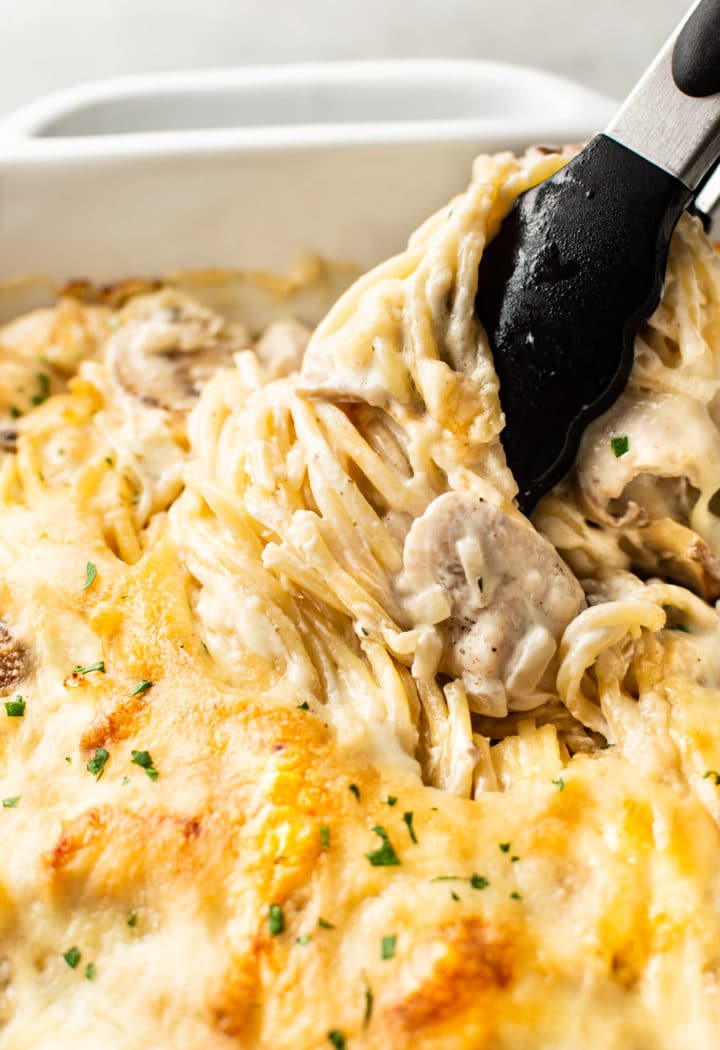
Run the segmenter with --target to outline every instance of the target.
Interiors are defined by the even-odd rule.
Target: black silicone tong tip
[[[584,427],[614,401],[624,387],[632,365],[634,339],[642,322],[659,303],[671,234],[692,195],[681,181],[604,135],[599,135],[559,173],[520,197],[481,259],[476,309],[488,334],[500,383],[500,396],[507,423],[501,440],[519,488],[518,503],[529,514],[540,496],[566,473],[575,458]]]

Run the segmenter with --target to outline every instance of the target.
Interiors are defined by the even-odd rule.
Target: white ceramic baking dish
[[[581,141],[603,126],[614,107],[608,99],[566,80],[533,70],[486,62],[404,61],[293,66],[138,77],[87,85],[43,99],[0,123],[0,281],[41,272],[61,281],[76,276],[107,282],[133,274],[160,275],[181,268],[259,268],[282,272],[308,251],[368,267],[401,248],[412,228],[466,184],[473,156],[482,151],[521,149],[533,142]]]

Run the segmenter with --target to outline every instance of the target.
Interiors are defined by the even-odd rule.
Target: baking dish
[[[366,267],[397,251],[420,221],[466,185],[473,156],[482,151],[521,149],[532,142],[582,140],[601,127],[613,109],[612,101],[567,80],[538,71],[489,62],[419,60],[274,67],[138,77],[87,85],[40,100],[0,123],[0,281],[41,273],[57,281],[80,276],[108,282],[132,274],[163,274],[179,268],[259,269],[282,272],[308,252]]]

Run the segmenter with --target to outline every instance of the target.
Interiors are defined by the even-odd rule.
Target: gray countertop
[[[624,94],[686,9],[690,0],[451,0],[62,0],[0,0],[0,116],[48,91],[90,79],[136,72],[338,58],[444,57],[485,58],[528,64],[562,73],[619,98]]]

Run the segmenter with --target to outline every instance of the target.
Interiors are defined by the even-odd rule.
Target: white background
[[[568,75],[619,98],[625,93],[689,5],[689,0],[0,0],[0,115],[52,89],[110,75],[159,70],[241,65],[264,62],[338,58],[435,57],[492,58],[534,65]]]

